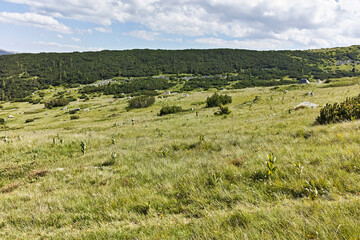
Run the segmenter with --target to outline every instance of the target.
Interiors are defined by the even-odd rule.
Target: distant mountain
[[[0,49],[0,55],[4,55],[15,54],[12,52],[8,52],[4,50]]]

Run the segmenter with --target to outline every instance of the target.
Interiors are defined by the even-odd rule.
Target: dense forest
[[[22,99],[37,90],[60,85],[71,87],[81,84],[90,84],[102,79],[108,79],[116,77],[144,77],[168,74],[176,75],[173,79],[157,81],[153,78],[154,84],[150,84],[151,78],[143,78],[144,83],[137,82],[120,84],[120,86],[103,86],[86,88],[83,92],[93,92],[100,91],[109,94],[128,93],[148,90],[165,89],[174,85],[181,78],[175,78],[180,74],[191,74],[196,77],[183,82],[182,91],[191,90],[197,88],[223,87],[233,82],[233,88],[239,88],[253,86],[287,84],[303,77],[325,79],[333,77],[354,76],[360,75],[355,68],[360,57],[358,45],[353,47],[322,50],[296,51],[261,51],[226,49],[196,50],[133,50],[115,51],[59,53],[22,54],[6,55],[0,56],[0,100],[11,100]],[[333,65],[352,65],[347,68],[333,70]],[[224,77],[215,76],[220,74],[226,75]]]

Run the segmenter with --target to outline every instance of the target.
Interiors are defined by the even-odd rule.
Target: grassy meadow
[[[228,105],[232,113],[226,117],[213,115],[217,108],[205,108],[206,98],[215,92],[191,92],[187,98],[184,93],[175,94],[162,98],[157,97],[154,105],[145,109],[126,110],[128,99],[115,99],[110,96],[100,96],[87,101],[79,100],[68,105],[67,109],[82,108],[76,115],[80,118],[70,120],[70,114],[60,108],[44,109],[44,104],[14,103],[4,103],[0,113],[0,118],[7,118],[0,132],[0,239],[360,239],[360,121],[326,125],[314,125],[321,108],[290,110],[298,104],[305,101],[322,105],[342,101],[346,98],[359,95],[360,91],[359,79],[345,79],[331,82],[331,87],[321,84],[283,86],[276,88],[252,88],[240,90],[225,90],[220,93],[232,96],[232,103]],[[177,105],[189,111],[158,117],[161,107],[166,105]],[[276,158],[276,168],[272,176],[268,176],[267,155],[272,153]],[[305,95],[312,90],[315,96]]]

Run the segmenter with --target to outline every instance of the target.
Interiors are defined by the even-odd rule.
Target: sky
[[[202,0],[0,0],[0,49],[16,52],[62,52],[137,49],[191,49],[228,48],[262,50],[312,49],[356,45],[360,44],[360,0]]]

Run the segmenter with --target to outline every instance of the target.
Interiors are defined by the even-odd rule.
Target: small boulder
[[[299,104],[293,108],[293,110],[297,110],[307,108],[316,108],[320,105],[314,103],[308,102],[303,102]]]

